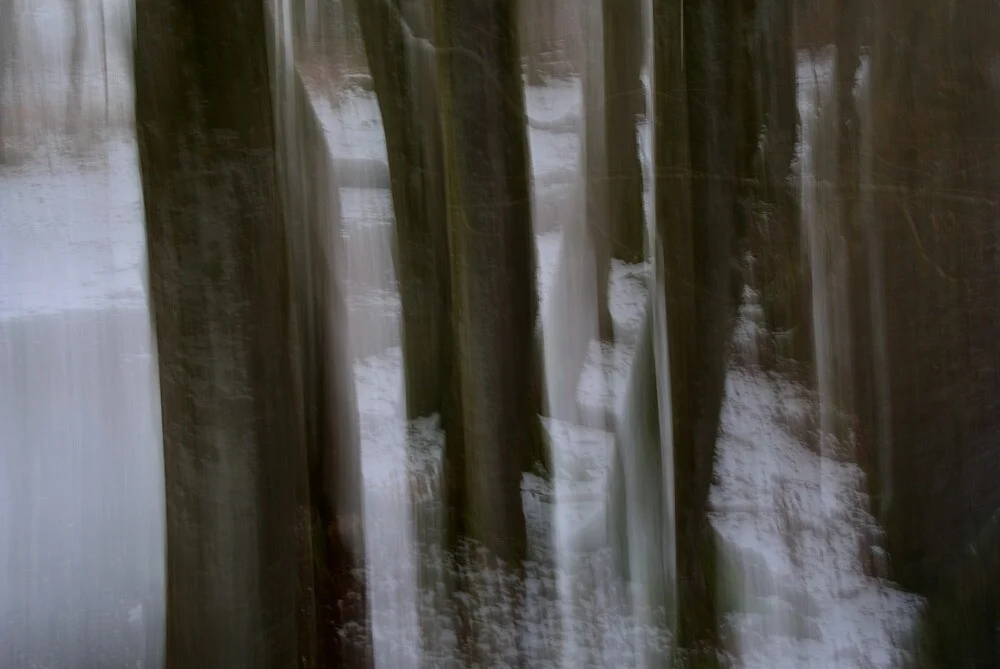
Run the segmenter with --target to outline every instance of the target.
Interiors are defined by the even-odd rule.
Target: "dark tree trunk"
[[[344,583],[328,576],[351,551],[319,541],[318,519],[328,517],[339,492],[330,485],[345,444],[326,445],[350,432],[351,408],[334,389],[344,387],[329,367],[317,373],[305,367],[319,362],[323,346],[337,346],[321,315],[324,299],[316,295],[310,333],[290,297],[304,297],[290,280],[289,258],[294,256],[279,193],[275,139],[280,128],[273,117],[263,3],[238,0],[198,3],[142,1],[136,7],[136,121],[145,208],[151,295],[159,358],[167,503],[167,587],[166,662],[168,667],[275,667],[358,666],[322,649],[330,627],[325,606],[351,597]],[[315,482],[317,461],[325,486]],[[311,408],[308,428],[303,403]]]
[[[607,179],[608,164],[606,146],[605,98],[602,94],[605,63],[603,48],[602,8],[593,3],[583,3],[581,21],[584,39],[583,90],[583,115],[582,160],[584,213],[588,239],[592,248],[597,284],[597,313],[599,339],[610,343],[614,339],[613,324],[608,301],[608,287],[612,254],[612,236],[610,232],[609,206],[610,185]]]
[[[774,355],[802,364],[808,363],[812,356],[811,319],[809,277],[801,246],[798,195],[790,181],[798,121],[796,60],[793,39],[793,3],[782,0],[763,0],[758,4],[753,74],[757,87],[757,116],[763,129],[762,153],[759,157],[756,176],[760,181],[757,196],[761,205],[759,215],[750,230],[751,249],[755,257],[754,278],[760,293],[766,325],[775,338]]]
[[[449,429],[451,416],[445,407],[451,375],[449,353],[451,347],[449,255],[445,207],[445,190],[434,51],[432,45],[413,36],[400,11],[388,0],[366,0],[356,4],[382,118],[388,152],[396,231],[396,265],[402,305],[402,329],[408,418],[440,413],[448,435],[457,439],[461,429]]]
[[[715,548],[706,513],[707,498],[699,500],[699,481],[711,476],[715,439],[702,454],[704,444],[694,443],[696,408],[693,382],[696,371],[699,319],[696,280],[695,211],[692,149],[696,137],[690,117],[691,86],[683,43],[690,38],[685,3],[679,1],[654,4],[654,69],[653,100],[656,239],[655,243],[656,291],[664,294],[667,319],[666,337],[669,352],[666,368],[671,390],[670,399],[672,420],[670,441],[674,462],[675,482],[684,483],[675,489],[672,548],[674,568],[673,618],[670,622],[678,644],[675,653],[691,653],[699,646],[717,647],[717,636],[714,586]],[[709,472],[703,471],[707,459]],[[650,309],[659,308],[654,301]]]
[[[381,113],[388,154],[396,233],[395,262],[402,307],[402,342],[408,419],[439,414],[447,445],[452,452],[463,452],[464,432],[455,365],[451,316],[451,285],[444,167],[437,79],[437,55],[428,37],[432,9],[422,0],[411,0],[396,8],[390,0],[361,0],[355,4]],[[437,511],[419,506],[414,514],[421,550],[429,550],[433,539],[426,534]],[[438,592],[442,575],[430,566],[432,557],[421,555],[418,573],[422,589]],[[424,644],[437,644],[434,620],[421,620]],[[463,475],[453,459],[444,475],[447,481]],[[453,542],[460,528],[451,527]]]
[[[882,343],[876,320],[875,300],[880,299],[881,287],[873,282],[871,269],[878,259],[870,256],[878,251],[871,241],[871,227],[876,224],[866,214],[862,188],[871,185],[862,183],[861,120],[855,92],[866,20],[864,0],[840,0],[838,4],[836,79],[838,192],[840,214],[846,239],[849,264],[848,268],[851,382],[848,396],[840,408],[852,416],[853,439],[856,446],[854,456],[864,471],[874,514],[884,522],[878,450],[872,447],[879,429],[880,412],[887,410],[878,406],[877,396],[879,348]]]
[[[641,18],[641,0],[603,0],[603,68],[607,195],[607,225],[604,233],[610,236],[612,256],[629,263],[641,262],[644,258],[645,220],[643,202],[643,181],[636,128],[636,117],[644,105],[645,94],[640,79],[642,65],[644,34]]]
[[[456,393],[461,395],[464,448],[459,452],[450,441],[445,448],[446,465],[452,472],[447,481],[454,510],[460,514],[463,532],[509,562],[520,562],[526,551],[525,523],[520,490],[522,464],[527,460],[543,461],[545,449],[538,415],[541,395],[537,365],[535,330],[537,310],[536,263],[531,221],[529,160],[524,111],[524,96],[517,51],[515,6],[507,0],[440,0],[437,20],[447,182],[448,226],[451,253],[452,315],[457,380]]]
[[[85,11],[85,4],[83,0],[70,0],[72,16],[72,33],[69,72],[69,92],[67,97],[66,118],[66,127],[69,134],[74,134],[80,130],[80,125],[83,109],[83,80],[86,56],[87,30],[87,17]]]
[[[878,5],[873,57],[875,214],[887,230],[884,250],[892,456],[882,488],[887,505],[886,526],[895,580],[928,596],[929,663],[941,667],[992,667],[1000,663],[997,628],[1000,617],[1000,583],[997,578],[995,516],[1000,504],[996,435],[1000,425],[1000,329],[996,310],[1000,296],[1000,235],[996,224],[1000,213],[1000,93],[996,71],[1000,17],[993,2],[977,0],[957,4],[934,2],[918,6],[898,0]]]
[[[658,284],[665,294],[674,486],[676,573],[676,652],[692,666],[715,666],[718,662],[718,616],[716,611],[715,542],[707,511],[730,340],[739,291],[738,275],[733,272],[733,251],[740,245],[747,216],[739,198],[749,177],[753,142],[752,125],[744,118],[752,109],[738,61],[747,62],[746,21],[752,8],[704,0],[696,3],[663,2],[654,6],[654,147],[656,190]]]

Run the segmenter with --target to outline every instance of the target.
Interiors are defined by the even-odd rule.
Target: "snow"
[[[896,667],[903,657],[900,647],[918,612],[918,600],[865,573],[861,562],[876,524],[867,511],[861,470],[854,463],[832,462],[809,450],[793,432],[784,410],[792,402],[808,403],[803,392],[787,379],[737,367],[729,373],[715,473],[718,481],[710,500],[717,513],[713,521],[722,542],[725,568],[733,570],[732,582],[743,608],[733,618],[742,667]]]
[[[99,156],[89,165],[72,165],[62,161],[52,164],[30,164],[18,169],[0,169],[0,223],[3,242],[0,246],[0,318],[61,312],[68,309],[101,308],[124,304],[141,308],[146,302],[141,271],[145,242],[142,220],[142,202],[135,143],[115,139],[107,144],[106,155]]]
[[[538,262],[537,275],[539,300],[543,314],[551,290],[556,271],[557,262],[561,252],[562,240],[562,232],[560,228],[546,233],[536,235],[536,245]]]
[[[920,606],[916,599],[863,572],[861,546],[876,530],[866,508],[862,476],[856,465],[820,458],[801,437],[815,410],[813,397],[787,379],[734,363],[728,377],[712,502],[724,563],[736,610],[730,618],[736,667],[894,667],[902,660],[901,646]],[[343,265],[360,414],[373,630],[380,667],[410,667],[419,664],[421,625],[428,627],[435,646],[423,649],[434,665],[454,650],[454,603],[442,603],[433,588],[418,586],[420,569],[439,576],[447,568],[433,541],[442,435],[435,418],[404,421],[398,297],[388,250],[392,222],[391,199],[383,189],[344,188]],[[609,302],[617,336],[614,346],[589,343],[575,393],[580,423],[545,419],[556,462],[554,485],[528,475],[522,485],[535,561],[529,569],[526,604],[516,615],[504,599],[488,596],[466,599],[490,625],[476,629],[482,643],[499,657],[518,639],[538,667],[638,666],[643,646],[665,644],[662,633],[639,626],[625,587],[613,577],[608,551],[583,552],[573,541],[588,522],[600,527],[604,505],[604,484],[613,442],[605,417],[617,415],[634,353],[635,334],[642,321],[649,267],[613,264]],[[12,319],[80,310],[144,309],[142,202],[133,140],[112,138],[89,164],[57,156],[0,171],[0,333],[10,332]],[[338,157],[386,160],[375,97],[354,90],[331,101],[314,96],[321,120]],[[534,176],[571,174],[578,168],[579,140],[574,133],[530,130]],[[579,107],[580,85],[571,81],[526,90],[530,117],[556,119]],[[537,238],[540,302],[548,300],[563,244],[562,219]],[[152,407],[157,401],[147,331],[129,355],[144,362],[129,382],[131,402]],[[157,449],[157,429],[143,427],[135,450],[120,454],[126,467],[148,466]],[[0,363],[0,385],[8,385],[26,352],[9,346]],[[26,414],[14,435],[41,434],[48,414]],[[486,593],[499,593],[499,575],[480,573],[468,575]],[[109,397],[125,388],[125,380],[110,378],[90,392]],[[77,395],[67,394],[64,418],[89,410]],[[121,613],[132,625],[145,615],[143,605],[128,601]],[[753,323],[742,319],[736,348],[752,345]],[[147,551],[157,533],[119,538]],[[86,424],[82,440],[101,444],[103,427]],[[37,574],[4,572],[7,581],[37,579]],[[554,548],[542,539],[550,521],[555,527]],[[33,496],[58,495],[59,490],[37,488]],[[16,521],[0,510],[4,528]],[[76,346],[67,332],[60,346]],[[84,489],[104,479],[80,480]],[[539,188],[538,198],[557,195]],[[648,131],[639,134],[648,147]]]

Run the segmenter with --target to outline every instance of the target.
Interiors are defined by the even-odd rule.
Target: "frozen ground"
[[[821,458],[804,445],[793,428],[803,423],[788,414],[815,412],[814,400],[788,380],[734,364],[729,376],[712,502],[717,509],[714,522],[723,546],[723,565],[735,610],[730,617],[733,660],[743,667],[893,667],[904,657],[900,649],[917,612],[917,600],[866,574],[870,539],[878,533],[868,512],[859,468]],[[603,429],[605,416],[620,401],[633,354],[634,334],[642,321],[647,268],[614,264],[609,295],[619,344],[609,347],[590,341],[576,391],[578,423],[546,419],[557,462],[554,491],[527,479],[525,488],[526,506],[530,513],[555,514],[557,553],[567,549],[574,528],[601,511],[612,436]],[[635,643],[642,634],[625,606],[623,593],[566,597],[566,560],[556,559],[563,573],[556,574],[562,602],[540,602],[541,608],[558,605],[559,627],[544,626],[564,648],[560,661],[566,666],[635,666]],[[358,374],[359,392],[376,394],[383,401],[362,400],[362,406],[379,406],[379,418],[388,418],[390,409],[398,424],[402,407],[399,349],[363,362]],[[377,107],[369,100],[354,100],[329,113],[338,120],[328,123],[333,139],[351,137],[366,157],[383,157],[384,149],[375,122]],[[573,173],[579,153],[578,141],[573,134],[531,130],[532,157],[537,182],[552,174]],[[555,284],[566,232],[559,226],[538,235],[539,281],[543,315]],[[578,105],[579,87],[566,85],[528,91],[529,114],[536,119],[559,117]],[[390,441],[378,437],[366,444],[366,468],[369,485],[386,474],[385,462],[406,463],[402,424],[397,425],[394,456],[381,452]],[[613,582],[605,556],[596,556],[588,566],[591,578],[572,577],[571,589]],[[400,468],[387,488],[399,490],[408,475]],[[434,471],[423,452],[418,471]],[[740,332],[755,327],[745,314]],[[352,145],[342,140],[339,149],[349,153]],[[645,153],[648,161],[648,133],[643,133]],[[359,143],[361,129],[372,134]],[[619,654],[609,657],[609,645]]]
[[[73,658],[119,646],[127,661],[155,655],[160,606],[162,511],[157,397],[141,275],[143,235],[134,142],[110,141],[89,163],[50,157],[0,172],[0,449],[2,458],[0,582],[14,585],[0,600],[0,666],[18,667],[52,640]],[[809,397],[785,379],[734,365],[729,374],[713,501],[733,603],[731,647],[737,667],[893,667],[917,606],[915,600],[864,574],[862,544],[871,531],[858,469],[852,465],[822,460],[797,438],[798,416],[814,411]],[[374,630],[380,667],[417,667],[421,623],[431,657],[443,663],[454,642],[450,610],[420,580],[433,581],[441,564],[434,551],[435,474],[442,440],[432,420],[408,425],[402,420],[402,375],[398,339],[398,299],[387,248],[393,214],[386,190],[345,187],[342,274],[346,284],[361,419]],[[518,638],[540,667],[639,666],[639,647],[664,640],[636,625],[623,590],[611,575],[607,554],[568,560],[569,531],[600,512],[612,439],[603,420],[620,402],[635,338],[623,335],[615,347],[586,345],[579,379],[572,391],[577,413],[573,421],[546,420],[557,464],[554,487],[527,476],[523,489],[534,543],[526,608],[515,614],[495,598],[458,604],[482,607],[481,641],[499,652]],[[317,106],[338,156],[385,159],[376,106],[372,97],[355,93],[334,106]],[[573,134],[532,129],[530,150],[540,193],[535,211],[559,212],[558,198],[569,198],[565,177],[575,172],[580,144]],[[617,333],[634,333],[642,318],[647,268],[616,265],[612,273],[611,304]],[[538,243],[543,314],[564,248],[565,221],[554,215],[540,224]],[[579,87],[572,83],[528,90],[529,113],[535,118],[557,118],[578,104]],[[557,530],[554,550],[540,537],[551,517]],[[496,578],[478,575],[478,588],[497,588]],[[407,432],[423,445],[407,452]],[[84,586],[101,584],[101,598]]]

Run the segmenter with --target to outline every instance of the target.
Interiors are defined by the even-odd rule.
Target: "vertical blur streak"
[[[663,517],[665,525],[661,540],[661,552],[662,570],[667,601],[666,620],[673,624],[677,617],[677,571],[674,469],[673,414],[671,405],[670,358],[668,338],[666,278],[664,240],[657,232],[659,228],[658,216],[663,215],[654,205],[646,239],[646,257],[651,259],[653,279],[651,287],[652,295],[649,305],[652,311],[646,317],[652,319],[653,353],[658,404],[657,411],[661,441],[660,445]],[[651,74],[648,108],[653,119],[652,146],[659,147],[657,133],[670,132],[673,128],[686,126],[686,116],[678,112],[686,102],[685,96],[676,96],[669,86],[677,81],[684,66],[682,58],[673,58],[674,53],[683,53],[683,24],[678,20],[678,29],[673,34],[661,35],[665,27],[654,23],[661,17],[670,17],[670,10],[656,13],[652,4],[657,0],[648,0],[647,15],[653,19],[647,21],[646,38],[648,43],[646,68]],[[676,18],[683,14],[683,1],[671,4]],[[657,178],[651,178],[652,202],[657,203]],[[677,42],[676,51],[663,49],[658,41],[665,39],[666,43]],[[654,153],[654,165],[660,169],[660,156]],[[675,97],[673,103],[666,103],[668,95]],[[664,127],[664,121],[672,124],[671,128]],[[667,165],[669,159],[663,159],[663,165]],[[667,90],[657,89],[658,84]]]
[[[845,224],[842,220],[837,184],[839,110],[837,95],[837,73],[831,70],[833,58],[828,54],[811,57],[803,66],[799,98],[801,123],[801,221],[811,273],[815,371],[820,413],[819,435],[821,454],[828,457],[840,456],[839,449],[847,443],[851,427],[851,328],[848,298],[849,263]],[[821,480],[825,470],[821,465]]]
[[[360,522],[363,515],[358,411],[348,348],[348,332],[342,286],[337,276],[335,243],[340,229],[340,199],[328,144],[297,64],[308,53],[304,28],[296,30],[296,13],[304,8],[283,0],[272,5],[267,26],[278,173],[287,242],[296,349],[307,444],[301,475],[298,504],[308,512],[311,533],[305,540],[299,566],[300,587],[307,596],[304,626],[300,630],[300,644],[316,644],[316,666],[364,666],[370,661],[367,634],[341,639],[343,625],[366,622],[365,582],[354,574],[364,564],[365,546]]]
[[[859,74],[857,101],[860,141],[860,191],[859,216],[864,235],[863,243],[866,247],[868,262],[867,272],[871,326],[872,368],[871,373],[874,378],[875,440],[877,451],[878,506],[875,510],[879,518],[884,518],[892,499],[892,439],[889,361],[886,326],[887,322],[884,263],[884,224],[875,214],[873,170],[873,118],[875,102],[871,78],[871,57],[864,57]]]

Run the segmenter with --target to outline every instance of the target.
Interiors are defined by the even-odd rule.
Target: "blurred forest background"
[[[736,667],[1000,667],[1000,4],[994,0],[131,0],[0,0],[0,667],[26,667]]]

